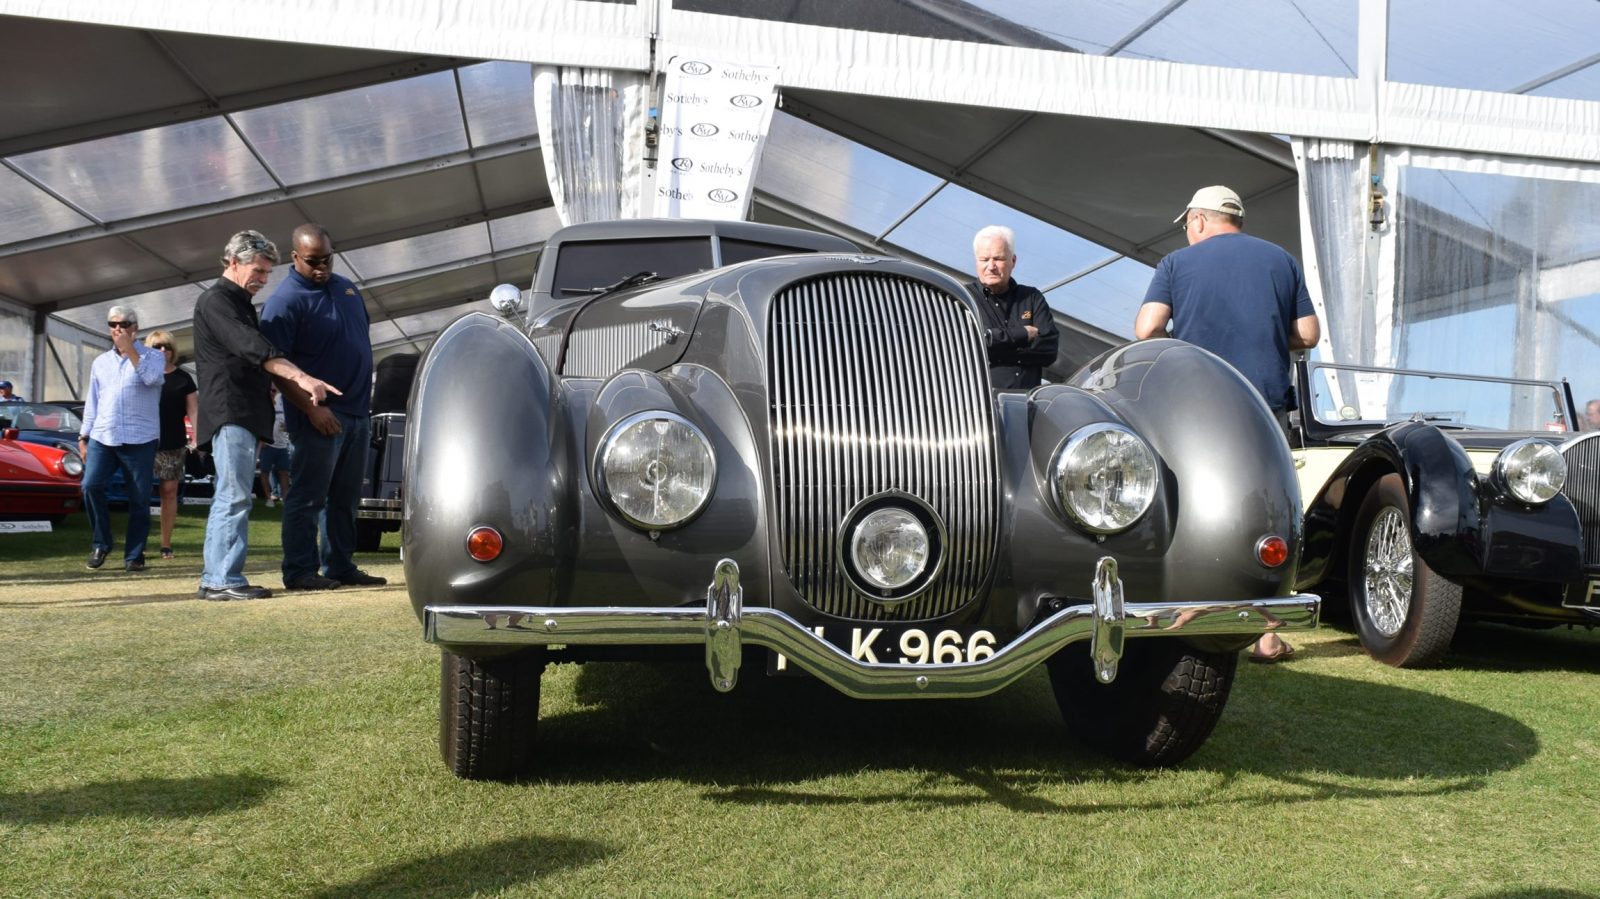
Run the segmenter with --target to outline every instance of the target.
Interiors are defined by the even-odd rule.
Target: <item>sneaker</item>
[[[266,507],[270,508],[274,507],[277,503],[277,497],[268,497],[265,503]]]
[[[199,598],[214,601],[247,600],[270,598],[272,594],[271,590],[267,588],[247,584],[217,588],[201,586],[197,594]]]
[[[88,569],[99,569],[103,565],[108,554],[108,549],[100,547],[93,547],[89,556],[85,564]]]
[[[347,586],[379,586],[386,585],[387,579],[382,577],[371,575],[358,568],[347,574],[334,579],[340,584]]]
[[[342,585],[340,581],[312,573],[285,580],[285,587],[290,590],[329,590],[337,588]]]

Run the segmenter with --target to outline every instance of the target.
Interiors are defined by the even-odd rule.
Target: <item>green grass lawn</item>
[[[1446,669],[1400,672],[1366,660],[1350,634],[1329,628],[1301,637],[1295,660],[1278,666],[1242,665],[1226,715],[1208,744],[1179,770],[1148,772],[1119,768],[1081,749],[1061,724],[1042,673],[990,698],[961,702],[852,702],[809,680],[748,676],[734,694],[716,694],[696,666],[625,664],[553,667],[546,676],[539,738],[544,778],[514,785],[458,782],[437,759],[437,653],[423,643],[403,588],[395,535],[360,564],[393,580],[383,589],[284,594],[263,602],[213,603],[194,600],[204,510],[185,510],[176,559],[138,575],[82,569],[89,539],[81,515],[58,532],[0,538],[0,896],[283,896],[806,895],[1161,896],[1585,896],[1600,891],[1600,634],[1480,627],[1464,631]],[[277,510],[255,510],[250,577],[277,587]]]

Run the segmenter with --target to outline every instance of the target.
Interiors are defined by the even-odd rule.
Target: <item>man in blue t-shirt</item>
[[[292,233],[293,269],[268,300],[261,313],[260,331],[296,365],[342,391],[322,405],[312,404],[292,382],[278,382],[289,403],[283,408],[291,443],[291,482],[284,504],[282,531],[284,584],[291,590],[383,585],[386,579],[367,574],[354,566],[355,523],[368,447],[371,383],[373,365],[368,316],[362,297],[352,281],[332,272],[334,248],[327,230],[316,224],[303,224]],[[324,533],[319,552],[319,519]]]
[[[1282,426],[1287,427],[1287,411],[1291,400],[1290,351],[1315,347],[1321,333],[1301,267],[1291,254],[1270,242],[1242,233],[1245,208],[1236,192],[1221,185],[1199,189],[1175,222],[1181,224],[1189,246],[1165,256],[1159,263],[1136,318],[1135,335],[1140,339],[1167,335],[1169,321],[1172,336],[1211,351],[1235,367],[1255,386]],[[1260,661],[1276,661],[1294,652],[1288,644],[1270,632],[1257,643],[1251,658]]]

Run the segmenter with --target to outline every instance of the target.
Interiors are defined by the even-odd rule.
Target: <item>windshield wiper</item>
[[[606,286],[583,288],[563,288],[563,293],[571,293],[599,295],[659,280],[658,274],[651,271],[639,271],[613,284]]]

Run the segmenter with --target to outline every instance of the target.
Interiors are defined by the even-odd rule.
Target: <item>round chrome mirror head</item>
[[[519,314],[522,310],[522,291],[512,284],[501,284],[492,289],[489,299],[492,306],[500,315],[509,317]]]

